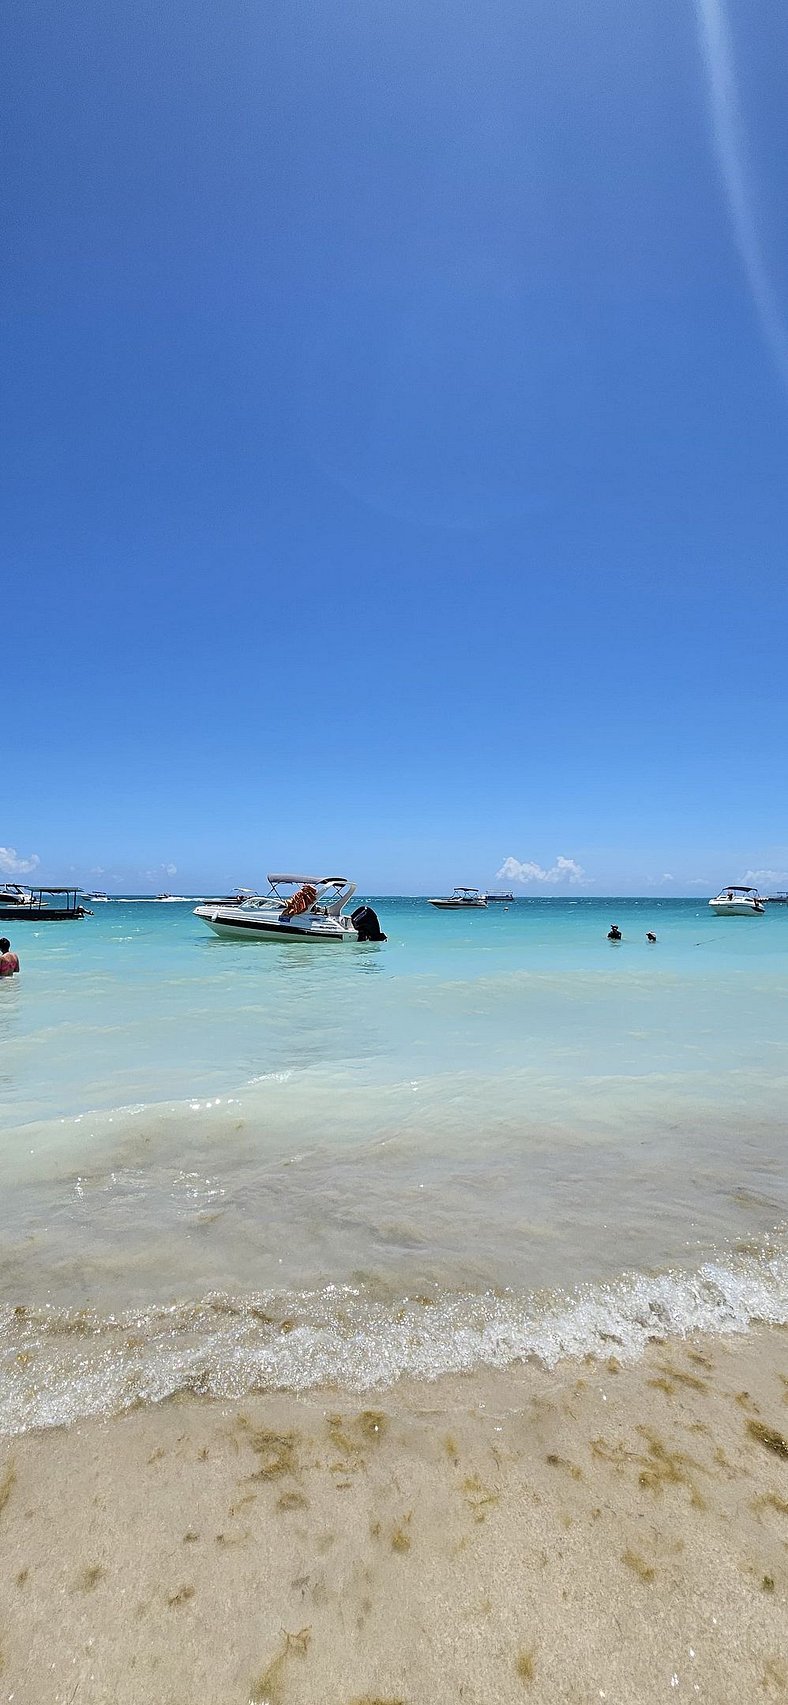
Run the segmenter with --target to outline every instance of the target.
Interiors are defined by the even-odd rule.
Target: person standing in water
[[[621,941],[622,935],[616,923],[612,924],[608,933],[607,939],[611,941]]]
[[[11,950],[9,938],[2,937],[0,941],[0,977],[7,977],[19,972],[20,968],[18,956]]]

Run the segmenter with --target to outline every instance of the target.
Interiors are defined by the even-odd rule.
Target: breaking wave
[[[255,1294],[240,1298],[214,1292],[197,1301],[103,1316],[89,1311],[7,1308],[0,1313],[0,1429],[7,1434],[67,1424],[92,1416],[107,1416],[184,1393],[229,1399],[271,1390],[299,1392],[329,1384],[357,1392],[392,1384],[404,1376],[427,1381],[481,1367],[500,1369],[530,1358],[551,1369],[565,1358],[617,1355],[622,1361],[636,1360],[655,1337],[742,1333],[755,1323],[788,1324],[788,1252],[775,1242],[757,1253],[705,1261],[696,1271],[674,1270],[652,1275],[628,1273],[611,1283],[588,1285],[569,1293],[440,1293],[382,1301],[356,1288],[331,1286],[315,1292]]]

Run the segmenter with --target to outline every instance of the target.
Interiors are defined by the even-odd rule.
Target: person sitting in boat
[[[290,898],[286,903],[281,914],[282,919],[290,919],[307,911],[316,904],[317,896],[316,888],[311,883],[304,883]]]
[[[617,924],[613,923],[608,933],[607,939],[611,941],[619,941],[623,938],[621,932]]]
[[[0,977],[7,977],[19,972],[20,968],[18,956],[11,949],[9,938],[0,938]]]

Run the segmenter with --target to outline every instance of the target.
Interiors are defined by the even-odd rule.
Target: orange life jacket
[[[282,915],[287,918],[292,918],[306,911],[315,904],[317,897],[317,891],[313,885],[306,883],[294,893],[286,903]]]

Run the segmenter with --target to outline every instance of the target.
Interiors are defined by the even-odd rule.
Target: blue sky
[[[259,879],[276,865],[343,865],[369,891],[416,892],[493,879],[507,856],[526,867],[523,892],[564,892],[578,864],[589,892],[691,891],[763,870],[788,887],[784,689],[788,385],[785,109],[788,13],[780,0],[503,0],[448,5],[434,0],[137,0],[9,0],[5,12],[3,227],[12,237],[3,276],[2,639],[6,709],[0,864],[37,860],[41,876],[187,891]]]

